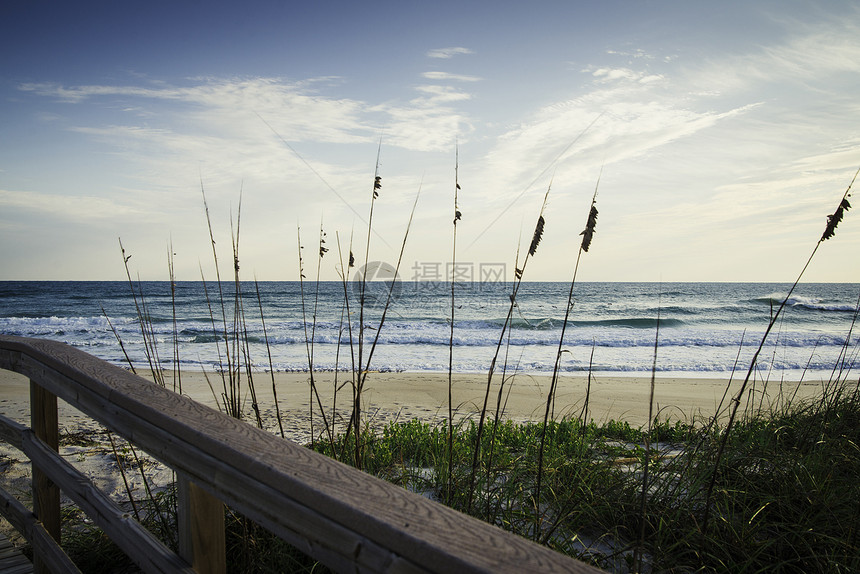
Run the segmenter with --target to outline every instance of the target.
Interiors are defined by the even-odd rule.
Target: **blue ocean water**
[[[398,282],[382,330],[378,330],[382,303],[387,297],[387,282],[369,282],[364,314],[359,310],[357,283],[332,282],[260,282],[259,295],[254,283],[242,283],[238,300],[232,283],[217,283],[178,282],[172,295],[170,282],[144,282],[134,285],[136,298],[126,282],[0,282],[0,333],[60,340],[119,365],[127,364],[118,338],[135,365],[146,365],[138,308],[156,339],[160,363],[166,368],[174,362],[174,340],[182,369],[216,369],[225,354],[224,331],[233,332],[237,307],[245,317],[240,330],[247,333],[252,365],[269,369],[268,346],[274,370],[308,370],[308,341],[312,339],[314,369],[351,369],[359,322],[364,320],[365,360],[371,344],[377,340],[370,369],[386,371],[447,371],[452,291],[449,283]],[[788,292],[790,285],[725,283],[579,283],[574,290],[574,304],[563,347],[562,372],[650,373],[659,314],[658,372],[689,376],[728,376],[735,366],[745,371],[773,312]],[[828,377],[841,357],[848,336],[849,364],[857,359],[859,331],[851,331],[860,292],[859,284],[802,284],[797,288],[758,362],[759,371],[773,369],[788,379]],[[565,283],[521,283],[511,329],[502,339],[501,360],[506,360],[508,372],[545,373],[553,370],[569,286]],[[510,282],[456,283],[453,367],[458,372],[487,372],[500,339],[510,304]],[[349,297],[349,316],[345,304],[344,289]]]

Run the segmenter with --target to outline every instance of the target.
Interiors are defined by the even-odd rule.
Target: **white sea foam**
[[[721,284],[668,284],[661,291],[653,284],[582,284],[566,332],[561,367],[564,372],[585,372],[594,347],[593,371],[623,373],[650,372],[659,316],[658,370],[663,372],[728,373],[738,363],[748,362],[759,342],[772,312],[785,297],[784,286]],[[0,283],[0,333],[58,339],[115,362],[124,361],[117,335],[136,362],[143,359],[142,338],[135,308],[125,284]],[[510,305],[505,285],[460,287],[453,338],[455,370],[466,372],[486,372],[501,338],[512,371],[543,373],[553,368],[561,332],[567,286],[563,284],[523,284],[505,336],[501,337]],[[256,311],[256,296],[245,303],[246,325],[252,359],[258,366],[267,367],[269,350],[276,369],[307,370],[307,337],[313,332],[315,369],[343,368],[349,354],[350,326],[343,322],[342,284],[321,284],[318,310],[306,309],[307,324],[302,319],[301,297],[295,283],[261,283],[267,332],[265,338]],[[849,331],[858,289],[856,285],[802,285],[787,303],[784,319],[774,328],[759,364],[799,372],[808,367],[821,373],[833,368]],[[450,290],[406,285],[379,332],[379,310],[366,310],[364,342],[370,345],[379,334],[373,370],[446,371],[448,362]],[[176,326],[167,283],[144,284],[148,327],[160,345],[168,349],[176,337],[183,368],[214,367],[233,326],[229,292],[225,296],[228,317],[226,329],[218,304],[211,315],[200,283],[179,283]],[[351,331],[353,344],[358,340],[358,315],[353,307]],[[857,349],[857,334],[848,347]]]

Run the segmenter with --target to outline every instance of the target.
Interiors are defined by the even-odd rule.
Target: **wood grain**
[[[32,544],[35,553],[39,555],[42,562],[53,572],[80,573],[77,568],[54,539],[37,519],[35,515],[20,502],[5,490],[0,489],[0,512],[7,521]]]
[[[37,463],[32,465],[33,508],[36,515],[46,530],[57,543],[61,543],[60,489]],[[35,435],[47,449],[57,452],[59,440],[57,397],[31,379],[30,386],[31,426]],[[33,566],[36,574],[50,574],[50,567],[42,560],[40,555],[34,554]]]
[[[0,336],[0,367],[22,373],[183,474],[205,490],[303,550],[339,571],[508,572],[599,572],[592,567],[371,476],[192,401],[69,346],[51,341]]]
[[[181,556],[190,563],[195,571],[204,574],[225,574],[227,570],[226,553],[224,506],[222,502],[187,479],[180,476],[178,482],[178,507],[179,551]]]
[[[189,574],[193,572],[187,563],[166,547],[127,512],[123,511],[117,504],[95,486],[73,466],[45,444],[29,430],[24,433],[23,440],[24,452],[31,460],[34,467],[41,467],[44,473],[66,493],[135,563],[147,572],[185,572]]]
[[[0,571],[4,574],[28,574],[33,572],[33,566],[27,558],[10,542],[4,536],[0,535]]]

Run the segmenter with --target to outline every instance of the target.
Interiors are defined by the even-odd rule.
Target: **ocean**
[[[563,373],[603,373],[641,375],[651,372],[657,338],[656,370],[662,375],[727,378],[734,369],[745,373],[772,314],[787,293],[791,285],[762,283],[584,283],[575,285],[573,307],[565,337],[560,368]],[[255,368],[294,371],[308,370],[310,349],[315,370],[349,369],[357,358],[358,322],[364,320],[364,360],[373,342],[377,341],[369,369],[383,371],[448,372],[452,288],[446,282],[398,281],[381,331],[378,326],[389,283],[369,282],[364,314],[360,312],[358,282],[303,282],[260,282],[242,283],[238,300],[245,319],[238,329],[247,337],[250,361]],[[0,333],[59,340],[116,364],[127,365],[124,350],[136,366],[147,366],[138,311],[155,337],[159,365],[170,369],[176,360],[184,370],[215,370],[225,359],[224,331],[234,331],[236,302],[233,283],[217,283],[177,282],[173,294],[169,282],[136,282],[134,298],[128,282],[5,282],[0,282]],[[487,372],[501,339],[497,370],[530,374],[552,373],[561,332],[569,283],[522,282],[511,321],[512,329],[501,336],[510,303],[510,282],[465,282],[456,284],[452,366],[456,372]],[[851,367],[857,360],[859,330],[853,330],[860,284],[825,284],[798,285],[756,365],[762,375],[790,380],[828,379],[835,367]],[[349,316],[344,304],[344,288],[349,296]]]

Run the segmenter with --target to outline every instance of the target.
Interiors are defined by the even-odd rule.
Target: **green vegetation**
[[[363,388],[391,298],[373,320],[366,308],[364,279],[357,300],[350,301],[345,278],[355,259],[350,240],[348,266],[339,252],[352,365],[344,387],[351,402],[351,415],[343,433],[336,433],[316,392],[312,346],[316,312],[307,326],[311,421],[316,407],[324,428],[313,430],[310,448],[562,552],[615,572],[860,572],[860,382],[849,382],[850,368],[835,374],[817,399],[805,403],[786,398],[767,410],[754,406],[755,358],[737,394],[711,419],[690,421],[653,418],[645,428],[633,428],[625,421],[609,421],[599,427],[588,418],[588,395],[579,418],[556,420],[553,388],[558,376],[557,364],[542,421],[519,425],[500,416],[504,388],[511,378],[503,349],[527,261],[535,254],[545,228],[546,195],[527,254],[516,260],[510,307],[488,375],[483,407],[477,419],[454,424],[454,412],[449,398],[448,418],[437,427],[417,420],[389,425],[378,431],[365,426],[361,402]],[[222,409],[241,418],[239,380],[244,365],[257,425],[262,426],[242,331],[245,319],[239,296],[234,300],[232,330],[218,276],[219,300],[210,303],[214,339],[219,346]],[[292,550],[284,543],[228,510],[230,567],[233,572],[319,571],[320,567]],[[103,536],[92,529],[74,526],[65,545],[75,559],[114,562],[113,554],[98,549]],[[594,236],[597,217],[595,189],[573,275],[564,324],[571,318],[577,269]],[[143,513],[143,519],[168,520],[176,520],[172,495],[154,494],[148,500],[160,510]],[[849,205],[850,184],[809,259],[832,236]],[[373,209],[382,185],[376,162],[364,256],[369,262]],[[232,242],[236,288],[238,294],[238,220]],[[462,221],[455,174],[454,259],[458,221]],[[147,346],[149,365],[158,364],[157,348]],[[321,229],[317,270],[327,247]],[[778,320],[784,301],[772,318],[761,344]],[[146,343],[145,307],[141,297],[140,320]],[[501,370],[501,381],[493,388],[495,370]],[[304,264],[299,246],[299,268],[303,280]],[[659,329],[654,344],[655,358],[659,351]],[[351,316],[359,320],[354,339]],[[455,320],[452,286],[451,326]],[[399,268],[409,226],[400,249]],[[564,352],[562,334],[557,356]],[[370,322],[375,335],[364,332]]]
[[[487,422],[471,513],[475,516],[610,571],[633,572],[640,529],[646,530],[641,552],[644,571],[854,572],[860,569],[860,396],[857,385],[845,383],[822,399],[749,414],[734,422],[727,436],[727,425],[709,421],[655,421],[649,435],[651,449],[644,448],[647,432],[620,421],[583,425],[576,418],[547,423],[540,502],[534,499],[543,423]],[[388,425],[376,433],[365,429],[360,441],[364,471],[444,503],[448,486],[448,427],[414,420]],[[327,571],[321,566],[246,519],[227,510],[229,572]],[[127,561],[106,536],[71,508],[66,513],[64,547],[85,572],[114,572]],[[467,420],[454,427],[453,440],[453,507],[466,512],[476,424]],[[175,525],[173,488],[168,488],[140,504],[141,521],[175,548],[163,521]],[[315,450],[351,463],[354,455],[354,433],[314,443]],[[707,486],[715,473],[715,485],[711,497],[711,519],[703,529]],[[644,513],[640,507],[644,465],[650,469]],[[716,456],[724,438],[723,462],[716,468]],[[490,467],[490,447],[491,435],[495,437]]]
[[[860,560],[857,531],[860,508],[860,397],[856,387],[844,386],[825,400],[786,406],[779,411],[760,412],[736,422],[727,435],[727,427],[714,422],[657,421],[650,431],[651,452],[644,447],[647,432],[613,420],[601,426],[568,420],[548,423],[541,475],[544,484],[539,502],[534,499],[543,424],[501,422],[484,435],[483,455],[474,493],[472,515],[614,572],[633,568],[634,550],[644,521],[644,569],[652,571],[774,571],[819,572],[858,571]],[[447,485],[447,427],[413,421],[388,426],[378,433],[366,433],[362,440],[365,470],[411,490],[444,502]],[[469,422],[459,425],[454,434],[454,508],[466,512],[476,424]],[[713,476],[721,441],[727,441],[711,497],[712,522],[702,529],[707,487]],[[350,438],[340,436],[334,453],[326,443],[317,443],[318,450],[333,457],[350,450]],[[639,505],[645,465],[650,469],[644,516]],[[496,436],[491,467],[483,466],[489,458],[489,435]]]

